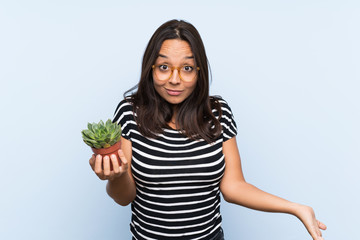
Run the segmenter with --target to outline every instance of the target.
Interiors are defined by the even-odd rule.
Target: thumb
[[[122,165],[121,163],[121,167],[127,169],[128,165],[128,161],[125,156],[122,150],[120,150],[122,149],[118,150],[118,154],[120,158]]]
[[[323,230],[326,230],[327,228],[327,226],[323,223],[319,221],[317,221],[318,223],[319,228]]]

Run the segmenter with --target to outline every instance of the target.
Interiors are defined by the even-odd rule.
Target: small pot
[[[104,158],[106,156],[108,156],[110,160],[110,170],[113,170],[113,166],[110,157],[114,153],[118,161],[120,167],[121,163],[120,159],[118,155],[118,151],[121,147],[121,141],[120,141],[115,144],[107,148],[95,149],[97,148],[91,148],[92,150],[95,154],[96,155],[100,154]]]

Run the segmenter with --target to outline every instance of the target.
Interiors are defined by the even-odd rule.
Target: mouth
[[[172,96],[177,96],[179,95],[184,91],[180,90],[174,90],[165,88],[167,93]]]

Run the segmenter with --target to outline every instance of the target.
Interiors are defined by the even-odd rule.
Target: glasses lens
[[[154,68],[154,72],[157,78],[162,81],[169,80],[172,76],[174,70],[177,69],[180,79],[187,82],[193,81],[196,77],[197,73],[197,71],[196,67],[192,66],[184,66],[180,68],[176,68],[172,68],[166,65],[154,65],[153,70]]]
[[[162,81],[164,80],[168,80],[171,76],[172,75],[172,71],[170,67],[166,65],[155,65],[154,67],[154,71],[157,78]]]
[[[185,66],[181,68],[180,71],[181,78],[185,81],[190,81],[194,80],[197,74],[197,71],[195,67],[193,66]]]

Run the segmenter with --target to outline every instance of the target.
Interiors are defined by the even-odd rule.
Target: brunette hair
[[[173,113],[172,105],[162,98],[156,91],[153,84],[152,67],[158,57],[159,52],[163,42],[169,39],[179,39],[188,42],[191,48],[196,66],[200,68],[197,78],[197,83],[193,92],[181,103],[177,105],[176,125],[182,133],[192,139],[203,139],[210,143],[215,141],[221,135],[221,125],[219,121],[213,114],[212,109],[216,109],[219,114],[219,120],[221,115],[221,107],[217,98],[209,96],[209,68],[208,61],[203,43],[199,33],[193,25],[182,20],[170,20],[159,27],[152,36],[147,46],[143,57],[140,81],[136,86],[125,92],[124,96],[132,94],[126,98],[133,104],[134,115],[140,132],[145,136],[155,138],[157,134],[162,133],[164,128],[168,128],[168,124],[171,120]],[[136,89],[135,93],[131,92]]]

